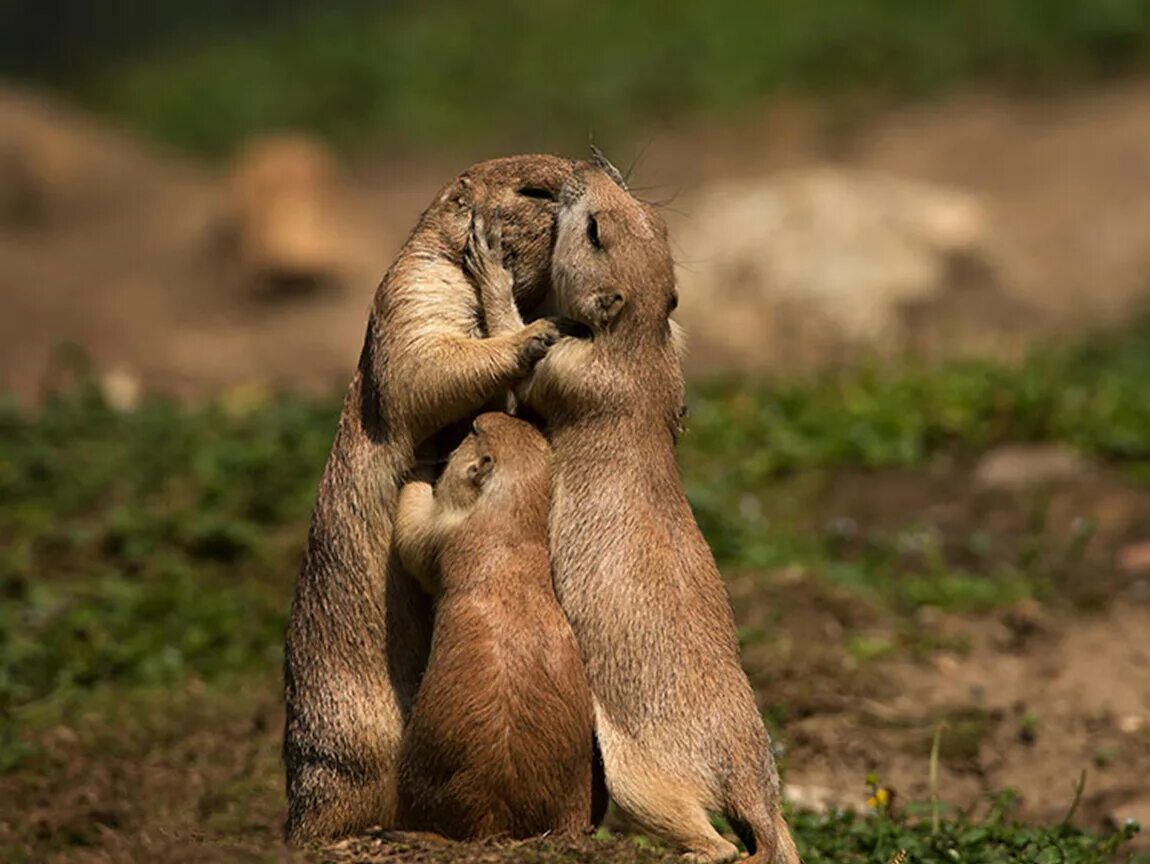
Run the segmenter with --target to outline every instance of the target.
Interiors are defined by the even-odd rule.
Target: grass
[[[335,427],[339,401],[283,395],[255,405],[225,400],[195,407],[152,398],[127,414],[111,409],[81,368],[77,385],[52,395],[38,411],[0,403],[0,777],[52,776],[71,761],[50,762],[51,730],[94,711],[91,728],[99,728],[109,703],[126,713],[152,716],[158,693],[224,694],[277,686],[283,626],[318,479]],[[933,368],[859,368],[800,382],[718,382],[694,389],[690,427],[680,446],[685,479],[701,525],[725,570],[769,570],[800,563],[822,578],[873,598],[899,616],[927,603],[949,609],[987,609],[1050,590],[1058,561],[1072,546],[1036,521],[1030,539],[1008,557],[959,554],[926,523],[916,521],[861,536],[840,523],[809,531],[803,523],[804,489],[850,471],[921,473],[941,460],[959,464],[1005,442],[1062,442],[1138,482],[1150,477],[1150,404],[1143,398],[1150,375],[1150,324],[1084,344],[1040,351],[1018,368],[964,361]],[[1048,830],[951,818],[934,834],[908,812],[897,818],[799,817],[808,861],[889,861],[902,848],[911,862],[1008,860],[1089,862],[1111,860],[1117,839],[1099,839],[1064,827]],[[252,781],[241,759],[236,775],[201,804],[222,824],[243,823],[247,783],[277,795],[278,766],[260,750],[261,776]],[[115,757],[123,764],[148,757],[167,723],[159,718]],[[858,637],[847,648],[860,663],[876,660],[894,650],[889,640]],[[252,718],[232,718],[240,737],[255,723],[274,754],[266,704]],[[132,727],[120,717],[109,739]]]
[[[962,817],[947,819],[934,830],[925,816],[925,805],[909,808],[916,816],[880,813],[866,818],[846,813],[827,817],[799,815],[793,826],[797,836],[809,838],[802,852],[805,864],[855,864],[903,861],[909,864],[962,862],[966,864],[998,864],[1002,862],[1032,862],[1036,864],[1052,864],[1112,861],[1120,848],[1138,829],[1133,825],[1104,839],[1067,826],[1044,830],[1022,825],[1008,817],[1012,798],[1008,793],[999,800],[987,819],[974,822]]]
[[[283,396],[252,408],[230,409],[225,402],[192,408],[153,398],[129,414],[112,410],[92,383],[80,383],[31,413],[8,402],[0,410],[0,596],[0,711],[97,683],[165,684],[189,675],[205,680],[277,662],[282,626],[314,496],[337,416],[338,400]],[[1040,563],[1022,554],[993,573],[954,566],[931,528],[913,524],[866,538],[859,553],[843,547],[844,525],[806,533],[766,518],[775,498],[800,500],[804,480],[832,470],[917,468],[944,454],[975,453],[1003,442],[1062,442],[1116,468],[1143,471],[1150,462],[1150,403],[1142,397],[1150,372],[1150,326],[1083,346],[1040,352],[1017,370],[990,363],[956,363],[933,369],[862,369],[799,383],[706,385],[693,392],[690,428],[680,447],[685,479],[700,524],[725,568],[772,569],[798,561],[815,562],[829,578],[867,590],[886,583],[892,570],[909,561],[901,603],[989,608],[1030,592]]]
[[[1150,66],[1150,4],[1144,0],[1009,0],[940,4],[898,0],[823,0],[816,2],[722,0],[704,5],[640,0],[630,3],[504,0],[481,4],[395,0],[386,4],[347,3],[342,10],[285,13],[254,28],[249,21],[182,43],[159,39],[73,85],[88,102],[167,142],[192,150],[221,154],[258,129],[289,126],[311,129],[347,147],[450,145],[464,139],[545,147],[595,134],[611,139],[684,114],[736,117],[757,99],[780,92],[817,95],[867,94],[886,99],[919,97],[974,83],[1043,89],[1144,71]]]

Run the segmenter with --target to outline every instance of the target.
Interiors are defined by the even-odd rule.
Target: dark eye
[[[669,303],[668,314],[676,310],[679,302],[679,299],[677,293],[672,293]]]
[[[518,194],[525,197],[543,200],[553,201],[557,200],[555,194],[549,190],[539,187],[525,186],[518,189]]]
[[[590,243],[597,249],[602,249],[597,221],[594,215],[589,214],[587,225],[587,236]]]

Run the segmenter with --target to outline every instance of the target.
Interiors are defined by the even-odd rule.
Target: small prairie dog
[[[486,413],[475,420],[472,432],[454,452],[435,487],[423,482],[408,483],[399,494],[394,537],[402,563],[436,598],[431,653],[400,748],[397,828],[406,831],[434,832],[460,841],[502,835],[518,838],[589,830],[592,820],[593,708],[578,644],[553,592],[546,528],[550,494],[550,447],[532,425],[502,413]]]
[[[646,827],[674,841],[696,861],[727,861],[739,852],[711,826],[709,812],[723,812],[758,863],[795,864],[799,856],[780,809],[780,786],[766,731],[740,660],[732,611],[715,561],[694,519],[678,471],[674,452],[684,394],[676,331],[669,317],[676,304],[674,270],[665,225],[656,210],[632,198],[611,166],[580,168],[561,193],[551,280],[559,313],[584,326],[590,338],[562,338],[536,367],[523,398],[546,421],[555,461],[549,537],[556,592],[582,650],[595,703],[597,736],[612,798]]]

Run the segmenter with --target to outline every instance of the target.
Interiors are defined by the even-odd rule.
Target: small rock
[[[130,412],[138,407],[142,394],[142,387],[139,377],[133,373],[123,368],[115,368],[104,374],[101,380],[101,386],[104,397],[110,407],[122,413]]]
[[[254,140],[240,153],[231,175],[228,209],[221,223],[221,234],[246,284],[266,296],[282,295],[338,285],[342,281],[346,219],[338,196],[339,166],[335,156],[319,142],[300,135],[277,135]]]
[[[691,362],[715,369],[751,370],[814,367],[841,362],[857,351],[895,356],[915,347],[929,331],[974,329],[985,335],[1023,316],[984,315],[971,296],[993,298],[994,309],[1024,307],[1007,260],[999,252],[1000,236],[983,204],[973,194],[912,179],[827,165],[710,185],[682,204],[692,217],[675,230],[677,242],[694,265],[681,273],[680,321],[691,335]]]
[[[838,811],[845,812],[863,812],[864,806],[853,797],[827,787],[815,785],[801,785],[787,784],[783,791],[784,800],[796,809],[821,814]]]
[[[1118,719],[1118,726],[1121,731],[1126,734],[1136,734],[1144,728],[1145,724],[1144,718],[1138,715],[1125,715]]]
[[[1008,633],[1005,643],[997,647],[1014,651],[1021,650],[1030,639],[1043,633],[1047,628],[1045,613],[1041,604],[1031,598],[1023,598],[1002,613],[1001,620]]]
[[[948,653],[938,653],[931,659],[937,670],[944,675],[948,675],[952,674],[959,668],[960,664],[959,660],[953,655]]]
[[[1088,474],[1090,470],[1089,464],[1070,449],[1055,445],[1007,445],[991,451],[984,456],[975,468],[974,475],[976,482],[985,489],[1004,492],[1018,492],[1043,486],[1079,479]]]
[[[1123,572],[1129,574],[1141,574],[1150,573],[1150,540],[1143,540],[1128,545],[1119,550],[1117,554],[1117,566]]]

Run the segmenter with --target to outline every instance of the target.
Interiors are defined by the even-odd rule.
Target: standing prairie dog
[[[757,862],[796,864],[799,856],[780,809],[780,786],[767,735],[740,660],[732,611],[713,557],[694,520],[678,471],[673,443],[680,427],[684,391],[675,333],[669,316],[676,304],[674,272],[665,225],[656,211],[628,195],[616,173],[592,167],[580,170],[561,193],[551,280],[559,313],[587,327],[589,339],[563,338],[538,365],[523,394],[529,406],[546,420],[554,455],[550,541],[556,592],[580,642],[595,703],[597,736],[612,798],[643,825],[679,844],[695,861],[724,861],[737,858],[737,849],[710,825],[709,812],[724,813]]]
[[[478,163],[445,187],[425,212],[376,292],[358,365],[348,391],[320,488],[288,623],[285,647],[285,760],[289,810],[285,833],[292,843],[341,837],[375,826],[394,828],[396,804],[396,766],[402,731],[427,660],[431,634],[430,599],[396,561],[392,547],[392,511],[399,489],[422,459],[436,458],[434,435],[454,423],[467,421],[529,372],[558,336],[554,324],[540,319],[515,332],[484,338],[483,313],[475,285],[461,268],[473,210],[501,213],[503,253],[514,280],[515,300],[526,310],[537,310],[550,294],[550,260],[557,193],[575,169],[572,161],[549,156],[521,156]]]
[[[473,431],[453,453],[438,483],[411,482],[401,490],[395,521],[396,546],[404,567],[437,595],[431,654],[400,748],[397,826],[402,830],[429,831],[463,841],[501,835],[518,838],[589,830],[592,820],[593,708],[578,644],[553,592],[546,524],[550,498],[550,450],[543,436],[528,423],[498,412],[477,417]]]

